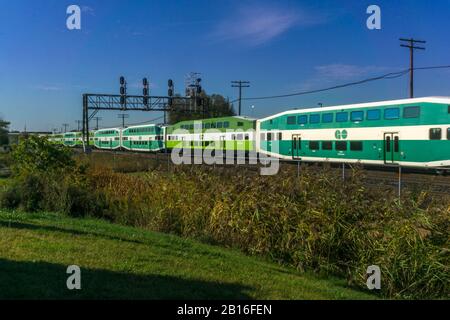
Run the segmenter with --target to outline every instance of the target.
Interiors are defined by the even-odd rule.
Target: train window
[[[280,131],[278,134],[278,140],[280,140],[281,142],[282,138],[282,134]],[[248,140],[248,139],[247,138],[247,140]]]
[[[350,116],[351,120],[351,121],[355,122],[359,121],[363,121],[364,119],[364,112],[362,111],[353,111]]]
[[[243,140],[243,134],[237,134],[237,140]]]
[[[403,118],[418,118],[420,115],[420,107],[418,106],[413,106],[409,107],[405,107],[403,110]]]
[[[348,120],[348,112],[338,112],[336,115],[336,122],[347,122]]]
[[[450,104],[448,107],[448,112],[450,115]]]
[[[310,123],[312,124],[316,123],[320,123],[320,115],[318,114],[312,114],[314,115],[310,115]]]
[[[296,117],[294,116],[291,116],[287,117],[287,123],[288,125],[292,125],[296,123]]]
[[[363,149],[363,145],[362,141],[351,141],[350,144],[350,150],[353,151],[362,151]]]
[[[308,118],[307,115],[300,115],[299,117],[298,115],[297,123],[300,124],[306,124],[308,122]]]
[[[333,122],[333,117],[334,117],[333,113],[324,113],[326,114],[322,114],[322,122],[324,123],[328,123]]]
[[[330,141],[323,141],[322,144],[322,150],[332,150],[332,142]]]
[[[229,123],[230,122],[226,121],[223,123],[223,127],[225,128],[229,128]]]
[[[249,135],[247,133],[245,136],[245,140],[249,140]]]
[[[223,127],[223,123],[222,122],[218,122],[217,124],[217,128],[222,128]]]
[[[450,140],[450,128],[447,128],[447,140]]]
[[[205,123],[205,129],[210,129],[211,128],[211,124],[209,123]]]
[[[388,120],[399,119],[400,115],[400,109],[398,108],[388,108],[384,110],[384,119]]]
[[[381,112],[380,109],[377,109],[373,110],[368,110],[367,113],[367,120],[380,120],[381,116]]]
[[[319,142],[317,141],[311,141],[310,140],[309,145],[310,150],[319,150]]]
[[[216,128],[216,123],[212,122],[211,124],[211,128]]]
[[[241,127],[245,124],[242,122],[237,122],[237,126],[240,127]]]
[[[441,140],[442,135],[442,131],[441,128],[431,128],[429,134],[430,141],[431,140]]]
[[[339,151],[346,151],[347,149],[347,142],[345,141],[336,141],[335,144],[335,149]]]
[[[265,140],[265,135],[266,134],[262,133],[260,135],[260,140],[263,141]]]
[[[194,125],[192,124],[190,124],[189,127],[190,130],[193,130],[194,129]]]
[[[271,141],[272,139],[272,135],[269,131],[267,134],[267,141]]]

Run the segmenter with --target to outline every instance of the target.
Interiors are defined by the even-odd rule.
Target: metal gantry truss
[[[90,143],[89,134],[89,123],[99,111],[103,110],[120,111],[142,111],[147,112],[151,111],[164,112],[164,116],[166,119],[166,112],[173,111],[191,113],[204,113],[208,106],[208,99],[204,98],[201,104],[201,107],[192,108],[192,103],[190,103],[193,97],[165,96],[147,96],[125,95],[126,96],[109,94],[83,94],[83,139],[88,147]],[[184,104],[185,108],[181,109],[175,109],[175,106],[179,106]]]

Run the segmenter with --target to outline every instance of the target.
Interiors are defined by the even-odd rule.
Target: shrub
[[[292,265],[301,270],[313,270],[322,274],[331,274],[346,277],[350,284],[365,288],[367,266],[375,264],[382,268],[383,296],[399,298],[437,298],[448,297],[450,279],[448,269],[450,264],[448,251],[450,226],[449,201],[434,199],[426,194],[405,194],[402,202],[398,201],[395,194],[382,188],[366,188],[362,182],[362,174],[357,169],[344,184],[340,175],[330,169],[304,168],[298,180],[294,171],[286,170],[273,177],[252,176],[247,172],[205,168],[180,167],[169,173],[157,171],[139,175],[118,174],[110,170],[98,170],[89,173],[92,188],[105,196],[107,207],[102,216],[117,222],[180,235],[239,248],[248,253],[268,256],[278,262]]]

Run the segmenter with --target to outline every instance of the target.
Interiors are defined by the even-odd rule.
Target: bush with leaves
[[[83,216],[91,212],[96,213],[97,204],[94,196],[95,192],[90,190],[85,173],[85,166],[80,166],[72,159],[72,151],[68,148],[50,143],[47,139],[42,137],[30,136],[19,143],[12,152],[12,157],[14,161],[12,181],[0,196],[0,206],[11,208],[19,208],[27,212],[44,211],[52,211],[61,212],[73,216]]]

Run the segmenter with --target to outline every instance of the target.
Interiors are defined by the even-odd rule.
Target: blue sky
[[[14,1],[0,0],[0,116],[12,122],[12,129],[47,130],[61,127],[61,123],[70,123],[71,129],[76,128],[75,120],[81,119],[81,96],[83,92],[100,93],[118,93],[118,76],[125,75],[129,84],[129,94],[141,94],[140,83],[143,76],[149,77],[154,95],[166,95],[167,78],[173,78],[177,92],[183,92],[185,74],[192,71],[201,72],[207,93],[220,93],[235,100],[238,92],[229,85],[232,80],[251,80],[251,87],[243,92],[248,97],[287,93],[336,85],[408,68],[408,50],[399,46],[398,37],[413,37],[427,40],[427,50],[416,54],[416,66],[449,65],[450,0],[422,1],[267,1],[196,0],[184,1],[105,1],[52,0]],[[316,106],[319,102],[330,105],[403,98],[408,96],[408,77],[386,80],[328,92],[282,99],[244,102],[243,113],[255,117],[262,117],[292,108]],[[435,71],[417,71],[415,96],[442,95],[450,96],[450,69]],[[82,7],[82,29],[71,31],[66,28],[66,9],[71,3]],[[372,4],[380,5],[382,16],[382,30],[368,30],[366,8]],[[130,123],[158,118],[160,113],[131,113]],[[120,123],[116,113],[103,112],[101,126],[112,126]]]

